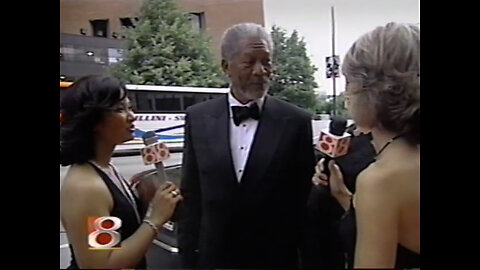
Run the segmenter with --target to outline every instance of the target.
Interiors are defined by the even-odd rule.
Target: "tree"
[[[306,46],[303,38],[300,39],[296,30],[294,30],[290,37],[287,37],[285,30],[273,25],[271,34],[274,44],[274,49],[272,59],[275,69],[269,93],[291,103],[308,110],[314,113],[317,106],[317,99],[314,90],[318,86],[314,78],[314,73],[317,69],[311,62],[306,53]]]
[[[133,27],[124,29],[122,33],[125,37],[127,48],[122,61],[111,68],[110,74],[129,83],[134,84],[213,87],[223,87],[228,85],[223,78],[223,74],[210,49],[210,40],[202,34],[193,29],[187,14],[181,11],[176,1],[168,0],[145,0],[140,10],[139,21],[135,23]]]
[[[315,111],[318,114],[323,113],[333,115],[333,98],[325,96],[321,97],[318,97],[318,102]],[[342,116],[348,118],[350,118],[349,114],[344,105],[345,101],[345,97],[342,93],[336,97],[336,115]]]

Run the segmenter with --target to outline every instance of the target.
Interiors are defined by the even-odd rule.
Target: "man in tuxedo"
[[[242,23],[229,28],[222,37],[222,68],[231,81],[229,95],[189,107],[186,113],[185,143],[181,189],[184,198],[179,223],[179,245],[183,266],[187,268],[298,268],[300,235],[306,215],[306,204],[314,171],[315,162],[312,138],[311,115],[300,108],[267,95],[272,71],[271,59],[273,51],[273,43],[269,34],[262,26],[250,23]]]

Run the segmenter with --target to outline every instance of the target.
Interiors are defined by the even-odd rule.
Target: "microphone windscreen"
[[[337,136],[341,136],[345,133],[347,125],[347,121],[344,117],[338,116],[332,116],[332,119],[329,126],[329,132]]]

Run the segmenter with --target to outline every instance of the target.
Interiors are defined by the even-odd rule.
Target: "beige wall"
[[[109,33],[118,32],[121,27],[119,19],[125,17],[134,17],[141,5],[142,0],[60,0],[60,32],[63,33],[80,35],[79,29],[82,28],[87,29],[87,35],[91,36],[92,32],[89,20],[104,19],[109,19]]]
[[[119,18],[128,17],[136,17],[141,6],[143,0],[60,0],[60,33],[80,35],[79,28],[83,28],[87,30],[87,36],[92,36],[92,29],[89,21],[99,19],[109,19],[109,26],[108,33],[110,38],[113,32],[120,32],[121,26]],[[212,48],[218,58],[220,54],[220,42],[221,36],[226,29],[232,25],[243,22],[253,22],[264,25],[264,21],[263,0],[178,0],[185,11],[190,12],[204,12],[205,16],[206,32],[212,39]]]
[[[205,0],[201,1],[195,0],[184,0],[180,2],[186,11],[193,12],[205,12],[206,31],[212,39],[212,46],[218,57],[220,54],[220,40],[223,33],[227,28],[235,24],[245,22],[252,22],[264,25],[264,21],[263,0]]]

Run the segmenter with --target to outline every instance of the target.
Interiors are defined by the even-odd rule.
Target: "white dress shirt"
[[[235,125],[233,121],[233,115],[231,107],[234,106],[250,106],[253,102],[257,102],[258,107],[260,112],[264,109],[262,108],[265,97],[252,101],[246,104],[240,103],[229,91],[228,96],[229,105],[230,131],[230,145],[233,162],[233,164],[237,178],[237,181],[240,183],[242,175],[243,175],[248,156],[250,151],[254,136],[256,132],[258,124],[258,120],[255,120],[250,118],[244,121],[238,126]]]

